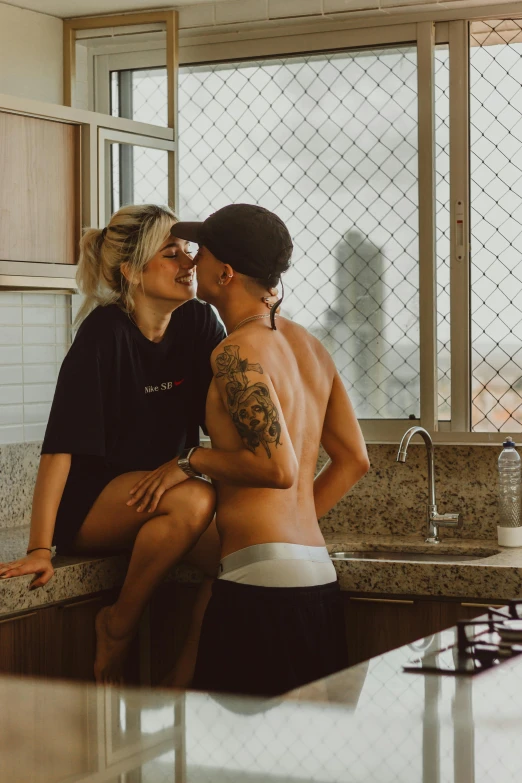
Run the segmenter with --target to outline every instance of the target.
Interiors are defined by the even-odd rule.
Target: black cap
[[[171,232],[173,236],[203,245],[219,260],[230,265],[235,271],[254,278],[265,279],[274,275],[279,276],[287,267],[293,248],[291,237],[283,221],[273,213],[259,206],[246,204],[234,204],[222,208],[202,222],[178,222],[172,227]]]

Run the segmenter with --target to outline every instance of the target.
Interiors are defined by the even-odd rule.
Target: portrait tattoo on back
[[[254,454],[259,445],[263,446],[268,457],[271,458],[270,444],[280,445],[281,428],[278,411],[271,398],[268,386],[261,382],[250,383],[246,372],[264,373],[260,363],[249,364],[247,359],[242,359],[239,355],[239,346],[228,344],[216,359],[217,371],[216,378],[227,378],[226,389],[228,409],[240,436],[248,449]]]

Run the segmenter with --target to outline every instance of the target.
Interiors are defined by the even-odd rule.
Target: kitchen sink
[[[469,562],[481,560],[499,553],[495,550],[487,550],[483,553],[473,554],[425,552],[383,551],[375,550],[377,551],[353,551],[335,552],[330,555],[332,560],[371,560],[424,562],[455,563]]]

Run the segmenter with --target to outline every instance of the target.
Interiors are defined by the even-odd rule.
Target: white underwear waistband
[[[218,578],[241,583],[269,587],[305,587],[331,583],[337,579],[336,572],[326,547],[314,547],[285,543],[272,543],[251,546],[237,551],[223,558],[220,563]]]

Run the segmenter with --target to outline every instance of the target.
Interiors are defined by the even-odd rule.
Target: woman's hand
[[[177,457],[175,459],[164,464],[154,471],[145,476],[133,486],[129,493],[132,497],[127,503],[128,507],[138,504],[136,511],[151,513],[155,511],[162,496],[167,490],[181,483],[189,477],[182,470],[177,463]]]
[[[47,553],[43,550],[38,550],[31,554],[10,562],[0,564],[0,579],[4,579],[12,577],[16,577],[29,574],[35,574],[35,578],[31,581],[29,590],[44,586],[54,575],[54,569],[51,562],[51,552]]]

